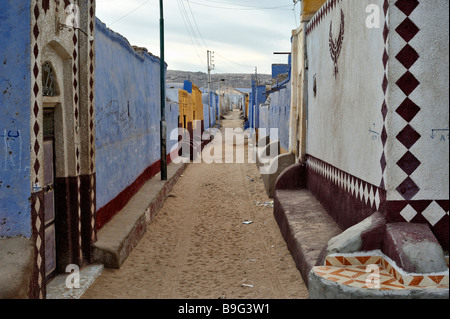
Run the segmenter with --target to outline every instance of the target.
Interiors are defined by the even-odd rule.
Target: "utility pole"
[[[211,70],[214,70],[215,67],[214,62],[214,52],[212,52],[208,50],[207,52],[207,56],[208,78],[208,88],[209,108],[209,128],[211,128],[211,99],[212,101],[211,93],[211,89],[210,91],[211,85]]]
[[[163,0],[160,0],[160,63],[160,84],[161,106],[161,112],[160,133],[161,155],[161,180],[166,182],[167,178],[167,152],[166,148],[167,130],[165,114],[165,104],[166,100],[165,85],[165,72],[164,41],[164,23],[163,4]]]

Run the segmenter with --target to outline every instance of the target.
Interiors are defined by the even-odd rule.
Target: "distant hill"
[[[211,89],[218,89],[218,82],[221,78],[226,80],[222,83],[226,86],[233,88],[251,88],[251,82],[253,74],[224,73],[226,74],[211,74]],[[207,73],[201,72],[194,72],[171,70],[167,71],[166,79],[167,83],[182,83],[186,80],[191,80],[197,87],[202,88],[208,88],[208,78]],[[266,84],[271,83],[272,76],[267,74],[258,74],[258,79],[261,84]]]

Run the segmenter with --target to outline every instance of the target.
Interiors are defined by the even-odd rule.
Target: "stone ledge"
[[[275,192],[275,184],[278,178],[283,171],[295,163],[295,154],[291,153],[285,153],[287,154],[282,154],[270,160],[270,164],[264,165],[264,168],[260,166],[260,171],[264,172],[268,172],[268,174],[262,174],[262,178],[264,183],[265,190],[269,198],[274,198]]]
[[[342,231],[334,221],[325,211],[321,205],[308,190],[304,189],[282,190],[280,189],[275,191],[274,206],[274,215],[282,234],[305,283],[308,284],[308,275],[311,270],[320,260],[321,253],[331,239],[341,233]]]
[[[94,265],[89,265],[81,269],[79,275],[79,287],[75,288],[68,288],[66,281],[68,278],[69,274],[60,274],[53,278],[47,286],[46,289],[47,293],[46,295],[46,299],[80,299],[87,290],[94,282],[97,277],[101,275],[104,267],[103,265],[99,265],[93,264]]]
[[[34,253],[32,241],[30,239],[22,238],[7,238],[3,239],[0,239],[0,258],[1,262],[0,267],[0,299],[24,299],[28,297],[28,293],[32,270]]]
[[[168,181],[160,181],[160,173],[147,182],[141,189],[117,215],[97,233],[98,240],[93,246],[94,262],[103,264],[107,268],[120,268],[131,252],[136,246],[146,231],[148,224],[152,222],[157,213],[161,208],[169,193],[179,178],[186,168],[188,164],[172,164],[168,165],[167,173]]]

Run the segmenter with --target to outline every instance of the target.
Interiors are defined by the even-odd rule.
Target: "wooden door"
[[[56,216],[55,212],[54,171],[54,114],[53,109],[45,109],[44,113],[44,192],[45,240],[45,268],[47,280],[56,275],[56,268],[57,264],[56,259],[56,239],[55,220]]]

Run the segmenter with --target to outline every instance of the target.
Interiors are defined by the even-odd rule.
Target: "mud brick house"
[[[65,272],[68,265],[76,265],[80,268],[93,262],[93,245],[97,240],[98,231],[113,218],[145,182],[160,171],[160,59],[141,48],[132,47],[125,38],[109,29],[95,17],[95,1],[41,0],[8,0],[0,2],[0,146],[0,252],[2,262],[0,273],[0,298],[46,298],[46,283],[57,274]],[[177,103],[167,103],[166,116],[168,133],[178,127],[179,109]],[[168,136],[168,151],[175,144]]]
[[[302,24],[292,35],[292,97],[290,127],[290,151],[295,154],[297,164],[285,171],[276,191],[275,214],[280,222],[287,213],[283,203],[287,193],[282,194],[288,184],[290,189],[307,189],[343,232],[376,214],[381,214],[386,231],[377,233],[378,238],[364,249],[380,249],[400,266],[409,268],[401,253],[401,240],[420,241],[416,235],[424,230],[434,243],[439,243],[444,253],[449,250],[449,108],[448,9],[448,1],[406,0],[381,0],[373,1],[330,0],[326,1],[303,1]]]
[[[25,242],[26,249],[20,249],[21,253],[31,256],[23,260],[32,267],[28,296],[32,298],[45,298],[46,279],[68,264],[82,264],[90,259],[90,245],[95,239],[95,114],[94,85],[95,59],[93,35],[95,31],[95,1],[74,2],[77,6],[68,1],[1,1],[0,35],[2,68],[0,78],[2,90],[0,127],[7,147],[2,149],[0,215],[3,221],[0,233],[1,241],[16,240]]]

